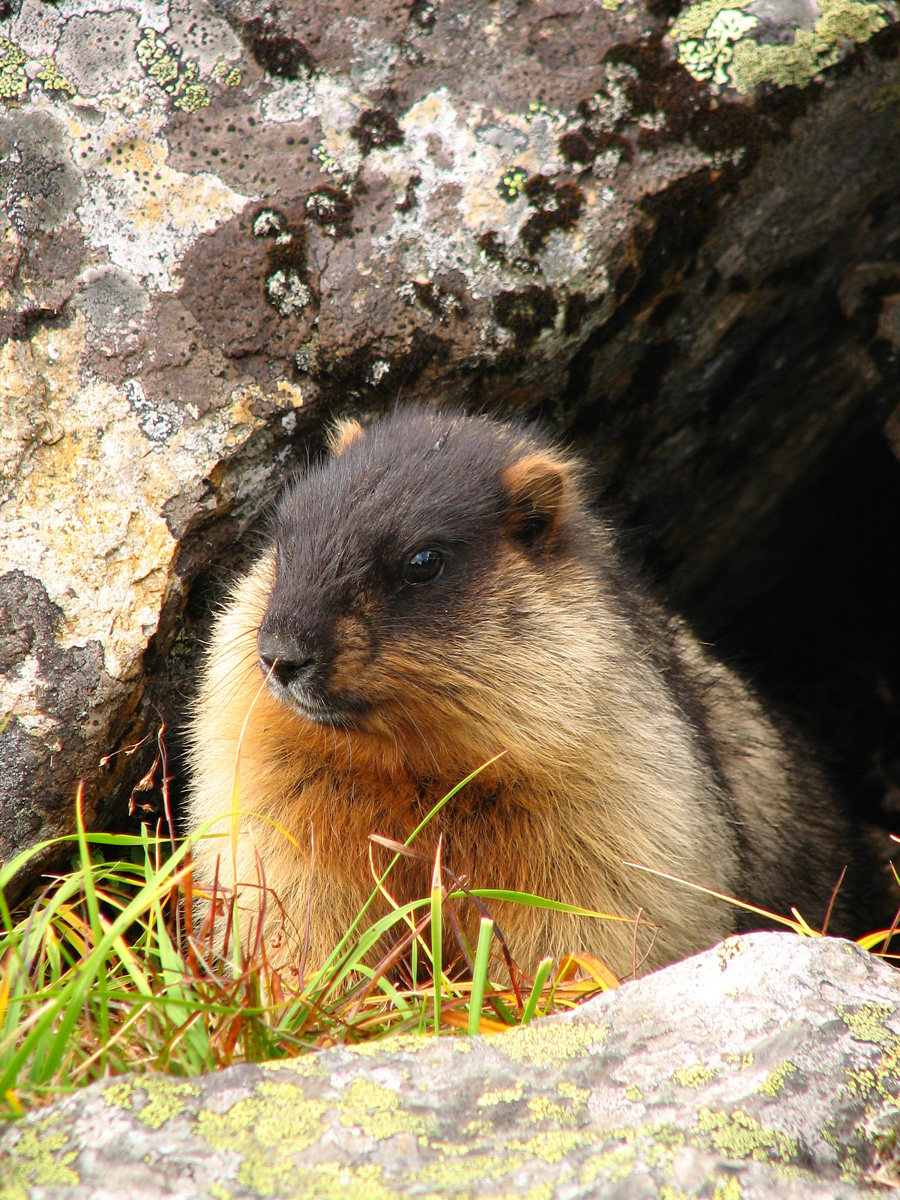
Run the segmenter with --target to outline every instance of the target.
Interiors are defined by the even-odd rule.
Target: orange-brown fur
[[[471,885],[525,891],[633,919],[639,909],[660,928],[647,962],[660,965],[710,944],[737,928],[736,910],[686,888],[622,865],[629,859],[757,903],[816,905],[807,918],[819,922],[842,860],[845,830],[820,781],[742,682],[708,653],[678,619],[662,611],[621,568],[610,531],[588,509],[577,462],[525,428],[467,416],[418,413],[365,429],[350,424],[336,436],[333,461],[366,451],[367,439],[388,439],[389,461],[422,454],[421,488],[429,488],[428,450],[407,449],[404,420],[416,448],[445,431],[450,439],[494,438],[498,447],[496,533],[488,562],[459,551],[460,603],[448,606],[445,627],[414,619],[420,595],[385,596],[368,580],[323,621],[336,647],[328,663],[328,696],[363,695],[366,714],[338,725],[318,724],[263,684],[256,639],[277,590],[289,619],[290,580],[282,579],[274,547],[237,583],[214,629],[192,727],[192,828],[219,815],[218,832],[227,833],[237,745],[246,718],[238,771],[241,817],[236,867],[246,900],[254,894],[259,861],[290,922],[286,944],[275,905],[269,903],[267,931],[295,961],[309,912],[309,963],[322,962],[371,893],[370,833],[403,841],[435,802],[466,775],[502,750],[506,754],[458,794],[418,838],[418,848],[430,852],[442,832],[445,862]],[[529,969],[544,955],[586,950],[623,974],[632,966],[634,925],[505,904],[490,905],[518,963]],[[387,884],[400,903],[428,895],[431,867],[404,859]],[[352,504],[323,516],[365,543]],[[317,537],[316,514],[287,531],[299,540]],[[219,879],[232,883],[230,845],[222,838]],[[401,637],[383,612],[404,604]],[[539,533],[524,547],[519,535],[537,513]],[[792,892],[791,854],[808,874]],[[299,604],[318,585],[315,579],[296,584]],[[439,604],[439,579],[419,606]],[[807,805],[815,828],[805,827],[798,806]],[[381,900],[369,913],[371,920],[387,911]],[[375,849],[376,864],[386,866],[388,853]]]

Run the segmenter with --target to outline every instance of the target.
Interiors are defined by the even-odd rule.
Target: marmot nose
[[[260,635],[257,642],[258,658],[261,669],[266,676],[270,673],[285,688],[296,681],[302,684],[308,683],[317,665],[317,659],[310,649],[302,644],[272,635],[264,636]]]

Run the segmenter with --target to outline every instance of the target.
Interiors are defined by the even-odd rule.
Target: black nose
[[[265,635],[261,633],[257,640],[258,657],[261,669],[266,676],[270,673],[282,686],[287,687],[296,682],[303,684],[309,684],[318,664],[317,657],[311,649],[291,639],[286,639],[273,634]]]

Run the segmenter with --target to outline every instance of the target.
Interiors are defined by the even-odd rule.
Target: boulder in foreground
[[[767,933],[737,938],[593,1001],[572,1013],[488,1039],[401,1037],[350,1049],[339,1047],[291,1062],[239,1066],[196,1081],[144,1075],[99,1084],[25,1117],[0,1138],[0,1190],[3,1196],[51,1200],[85,1200],[116,1196],[194,1200],[321,1197],[514,1197],[548,1200],[678,1197],[753,1200],[882,1196],[874,1177],[898,1177],[890,1156],[900,1108],[900,975],[850,942]]]

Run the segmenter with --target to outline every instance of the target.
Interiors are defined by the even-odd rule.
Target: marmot
[[[704,894],[623,865],[629,859],[782,914],[794,904],[811,924],[820,925],[854,839],[815,764],[740,678],[713,657],[679,618],[663,609],[620,559],[612,530],[591,509],[580,462],[527,424],[407,406],[367,426],[345,421],[334,435],[331,457],[291,482],[276,507],[273,544],[234,588],[213,632],[191,728],[190,827],[229,813],[237,745],[245,721],[238,775],[242,819],[237,854],[239,883],[257,884],[257,857],[298,939],[310,915],[308,963],[321,961],[342,936],[372,890],[369,833],[403,841],[437,800],[481,763],[506,751],[450,802],[418,838],[418,848],[431,851],[443,833],[443,861],[471,886],[514,889],[633,919],[639,909],[659,927],[647,966],[673,961],[760,921]],[[588,951],[622,974],[631,971],[634,926],[510,904],[489,904],[518,964],[530,970],[541,956]],[[398,903],[428,896],[431,866],[401,859],[387,884]],[[848,905],[842,888],[832,916],[832,931],[846,931]],[[222,838],[219,880],[232,882],[230,843]],[[269,901],[267,930],[281,928],[283,917]]]

